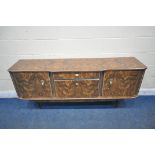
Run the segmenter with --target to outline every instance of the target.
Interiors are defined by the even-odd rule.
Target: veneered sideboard
[[[18,97],[22,99],[35,100],[65,101],[90,101],[105,100],[122,99],[133,98],[137,96],[139,91],[144,74],[147,67],[134,57],[118,57],[114,58],[78,58],[70,59],[26,59],[20,60],[16,63],[8,70],[10,74],[14,84]]]

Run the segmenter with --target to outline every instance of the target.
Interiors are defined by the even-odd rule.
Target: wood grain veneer
[[[94,58],[86,59],[88,58],[80,59],[48,59],[20,60],[8,69],[12,79],[18,96],[23,99],[36,100],[66,101],[86,101],[107,100],[118,99],[133,98],[137,96],[139,91],[140,87],[145,71],[147,67],[134,57],[120,57],[118,58]]]
[[[9,71],[15,71],[13,72],[22,71],[36,71],[61,72],[65,72],[69,71],[73,72],[78,71],[95,71],[114,70],[121,70],[142,69],[146,68],[146,66],[140,62],[140,61],[133,57],[120,57],[116,58],[85,58],[63,59],[32,59],[20,60],[11,67],[10,66]]]

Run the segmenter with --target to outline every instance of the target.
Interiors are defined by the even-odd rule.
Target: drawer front
[[[96,79],[97,78],[98,80],[99,76],[99,72],[68,72],[64,73],[65,72],[61,73],[53,73],[54,79],[72,79],[81,78]]]
[[[95,97],[99,96],[99,80],[56,80],[55,82],[54,80],[55,90],[55,95],[56,97],[65,98],[82,98]]]
[[[44,97],[51,97],[52,93],[51,92],[51,86],[50,81],[49,74],[45,72],[37,73],[39,72],[14,72],[16,73],[12,73],[12,78],[13,76],[15,86],[18,92],[19,97],[26,98]]]
[[[114,97],[121,96],[133,96],[137,95],[138,92],[140,87],[144,72],[143,70],[136,70],[134,71],[105,71],[103,81],[103,96],[110,96]]]

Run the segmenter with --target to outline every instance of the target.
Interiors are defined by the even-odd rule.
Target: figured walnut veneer
[[[48,74],[49,73],[41,72],[43,73],[26,72],[14,72],[16,73],[12,73],[12,75],[15,81],[15,86],[16,84],[17,91],[20,97],[24,98],[39,97],[51,97],[52,95],[51,87],[50,84],[50,80]]]
[[[99,96],[99,80],[82,80],[76,81],[70,80],[60,81],[60,80],[55,82],[55,89],[56,97],[69,97],[74,98],[78,97],[76,98],[85,97],[95,97]]]
[[[88,59],[48,59],[44,60],[40,59],[28,60],[20,60],[12,66],[9,70],[12,79],[17,93],[19,97],[23,99],[38,100],[64,101],[82,101],[116,99],[121,99],[137,97],[139,90],[146,68],[147,67],[135,58],[131,57],[122,57],[120,58],[94,58]]]
[[[103,96],[133,96],[137,94],[139,90],[139,87],[141,79],[143,75],[144,71],[140,71],[138,70],[136,71],[106,71],[104,75],[104,77]],[[112,84],[110,84],[110,81],[112,81]]]
[[[99,78],[99,72],[75,72],[69,73],[71,72],[64,72],[66,73],[62,72],[58,72],[60,73],[54,73],[54,78],[57,79],[68,79],[83,78],[91,78],[89,79],[94,78]]]

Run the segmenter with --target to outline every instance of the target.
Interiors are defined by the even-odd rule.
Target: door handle
[[[45,82],[43,81],[45,80],[41,80],[41,85],[43,86]]]
[[[109,81],[109,84],[112,85],[113,81],[112,77]]]

